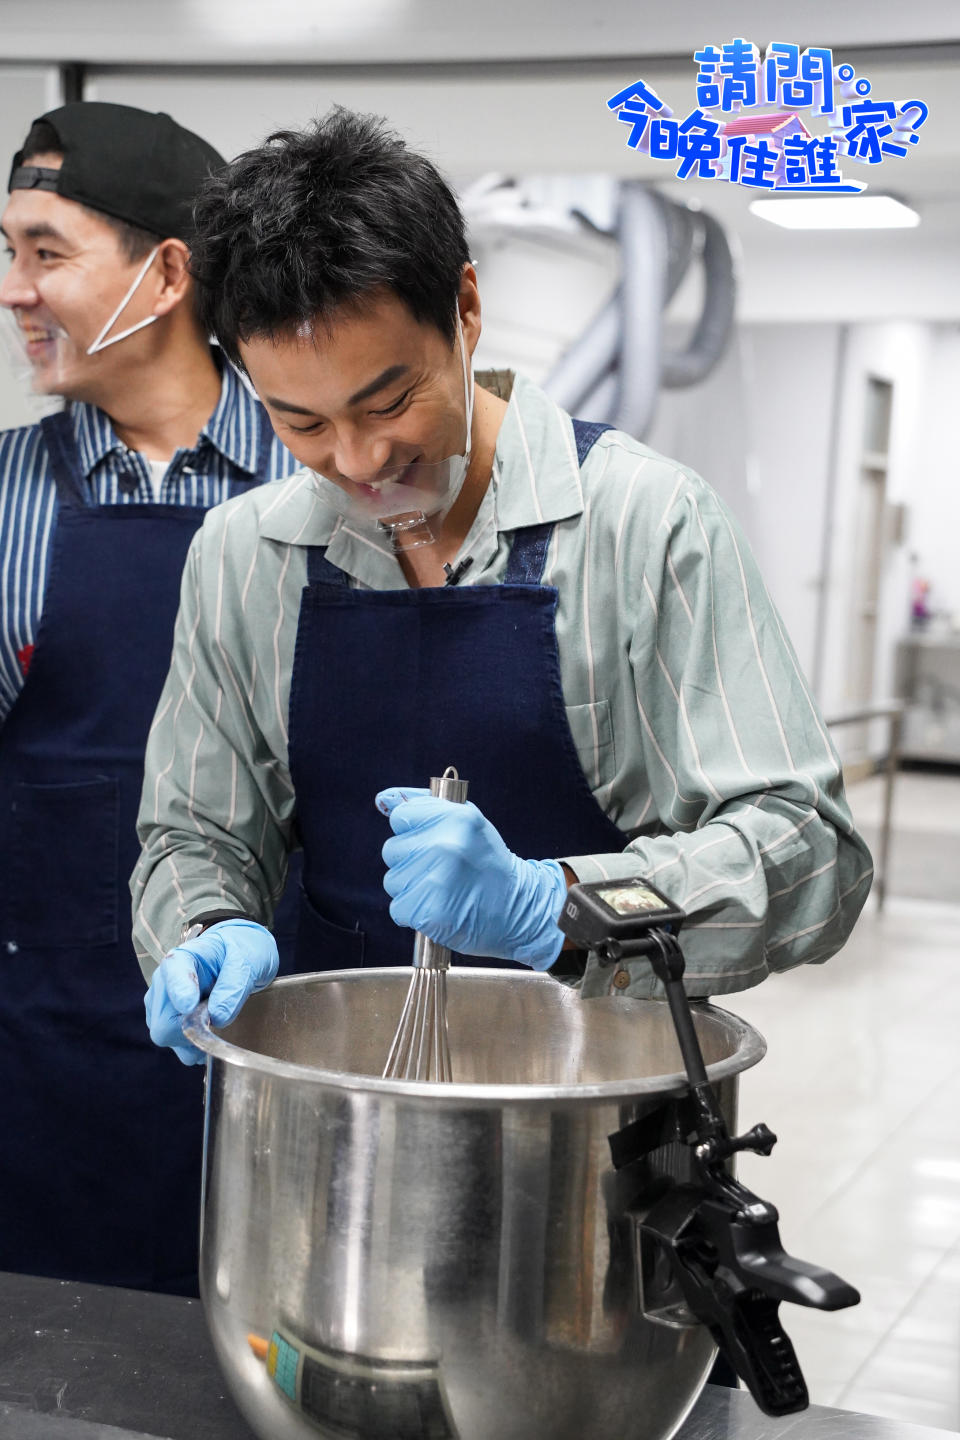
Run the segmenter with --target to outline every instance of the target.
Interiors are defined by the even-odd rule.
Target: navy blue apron
[[[180,577],[190,542],[205,513],[203,508],[153,504],[91,505],[67,413],[42,421],[60,503],[39,632],[26,684],[0,732],[0,1089],[6,1101],[0,1157],[0,1269],[182,1293],[196,1293],[203,1098],[202,1067],[187,1067],[149,1040],[143,1009],[144,985],[131,943],[129,878],[139,856],[135,827],[142,783],[145,742],[169,664]],[[258,480],[265,478],[272,432],[262,416]]]
[[[565,712],[555,631],[557,590],[541,583],[552,527],[549,523],[516,531],[503,584],[377,591],[351,590],[346,575],[327,560],[323,546],[311,550],[301,604],[290,700],[289,754],[305,863],[296,959],[298,970],[411,964],[413,935],[390,920],[381,847],[391,832],[373,802],[378,789],[397,784],[423,784],[452,764],[469,783],[469,796],[516,854],[533,858],[622,851],[627,839],[596,802],[582,768]],[[605,427],[574,422],[580,463]],[[457,957],[459,963],[504,965],[508,962]]]

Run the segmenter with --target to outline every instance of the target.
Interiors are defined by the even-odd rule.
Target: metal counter
[[[904,758],[934,763],[955,765],[960,763],[960,635],[948,633],[912,633],[901,640],[897,646],[895,667],[897,693],[903,696],[906,702],[901,749]]]
[[[227,1394],[213,1355],[200,1301],[0,1273],[0,1440],[255,1440]],[[708,1386],[676,1440],[938,1440],[955,1433],[818,1407],[778,1421],[763,1416],[747,1394]]]

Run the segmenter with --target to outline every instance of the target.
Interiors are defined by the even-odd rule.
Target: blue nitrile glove
[[[221,921],[167,953],[153,976],[145,997],[146,1016],[151,1038],[158,1045],[171,1047],[185,1064],[203,1063],[205,1055],[183,1037],[181,1019],[193,1010],[204,996],[209,996],[209,1016],[211,1024],[219,1027],[232,1022],[251,993],[265,988],[277,975],[279,960],[276,942],[270,930],[250,920],[238,918]]]
[[[559,862],[520,859],[508,849],[498,832],[473,803],[462,804],[433,797],[428,790],[396,787],[378,793],[376,805],[389,817],[394,834],[383,846],[382,854],[388,869],[384,879],[392,919],[459,953],[513,959],[539,970],[546,970],[557,960],[564,938],[557,924],[568,888]]]

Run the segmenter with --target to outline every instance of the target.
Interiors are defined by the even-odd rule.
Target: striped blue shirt
[[[47,580],[58,507],[56,487],[40,424],[0,432],[0,726],[22,690],[38,632]],[[178,448],[165,471],[158,503],[209,508],[247,489],[258,460],[262,411],[231,365],[223,364],[220,400],[193,449]],[[156,503],[148,460],[127,448],[117,436],[107,414],[94,406],[78,402],[69,406],[82,470],[89,484],[91,501],[99,505]],[[274,436],[267,479],[286,476],[298,468],[295,459]]]

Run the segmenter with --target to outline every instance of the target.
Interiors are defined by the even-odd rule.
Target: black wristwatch
[[[185,922],[181,929],[178,943],[183,944],[189,939],[195,938],[206,929],[221,921],[232,919],[241,919],[256,923],[250,916],[242,912],[224,910],[203,913]]]

